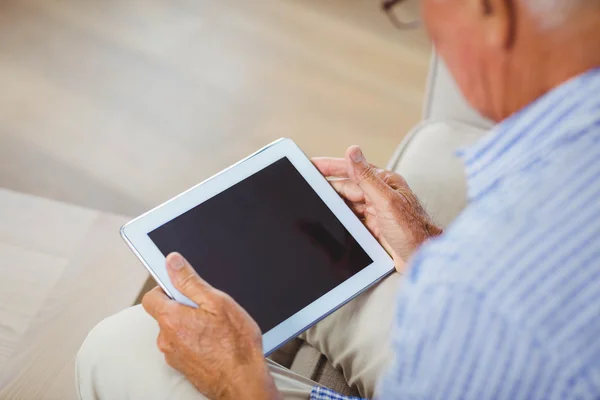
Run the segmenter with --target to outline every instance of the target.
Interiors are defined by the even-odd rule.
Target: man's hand
[[[397,271],[402,272],[407,261],[416,249],[428,238],[442,233],[442,229],[433,224],[416,197],[402,177],[392,172],[378,169],[367,162],[358,146],[352,146],[347,151],[344,159],[336,158],[313,158],[313,163],[330,182],[334,188],[346,201],[353,210],[364,222],[367,227],[379,241],[391,254],[395,261]]]
[[[158,286],[144,296],[142,303],[146,311],[158,322],[160,329],[157,345],[164,354],[167,363],[186,377],[199,391],[210,399],[279,399],[280,395],[277,391],[263,355],[261,332],[254,320],[228,295],[214,288],[200,278],[188,262],[179,253],[171,253],[167,258],[167,269],[173,285],[183,294],[198,305],[197,309],[172,301]]]

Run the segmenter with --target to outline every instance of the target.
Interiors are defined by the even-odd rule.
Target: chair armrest
[[[455,121],[424,121],[413,129],[396,150],[387,167],[390,170],[400,173],[406,180],[435,222],[445,228],[457,216],[466,204],[466,185],[463,162],[454,154],[459,148],[470,145],[486,134],[487,130]]]

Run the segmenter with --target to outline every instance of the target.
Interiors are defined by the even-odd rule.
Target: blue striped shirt
[[[563,84],[495,127],[491,133],[473,146],[460,152],[466,168],[469,202],[467,207],[442,236],[425,244],[414,257],[398,300],[397,318],[392,339],[395,355],[393,364],[380,382],[376,396],[381,399],[600,399],[600,69],[594,69]],[[330,391],[320,388],[313,391],[312,399],[343,399]]]

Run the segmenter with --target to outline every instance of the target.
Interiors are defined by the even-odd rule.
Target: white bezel
[[[149,237],[148,233],[264,168],[286,156],[329,208],[371,258],[373,263],[287,319],[263,334],[263,347],[266,356],[290,339],[296,336],[349,301],[394,270],[394,264],[391,258],[355,215],[302,151],[291,139],[280,139],[234,165],[124,225],[121,229],[122,237],[166,293],[174,299],[186,305],[195,306],[195,304],[175,289],[169,280],[165,265],[165,257]]]

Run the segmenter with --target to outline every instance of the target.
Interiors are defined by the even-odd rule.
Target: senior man
[[[334,185],[393,255],[402,278],[395,274],[308,331],[304,338],[326,355],[365,396],[392,399],[600,399],[600,0],[422,0],[423,19],[436,47],[470,103],[483,114],[499,123],[491,134],[462,152],[468,183],[469,205],[444,234],[431,223],[401,177],[370,167],[358,147],[349,148],[345,159],[315,159],[315,163],[324,175],[341,177]],[[78,384],[81,399],[271,399],[343,399],[336,394],[263,359],[260,332],[256,324],[231,298],[202,281],[179,253],[167,256],[168,271],[176,287],[201,306],[196,310],[173,302],[158,288],[147,294],[141,307],[129,309],[100,323],[90,334],[78,356]]]

